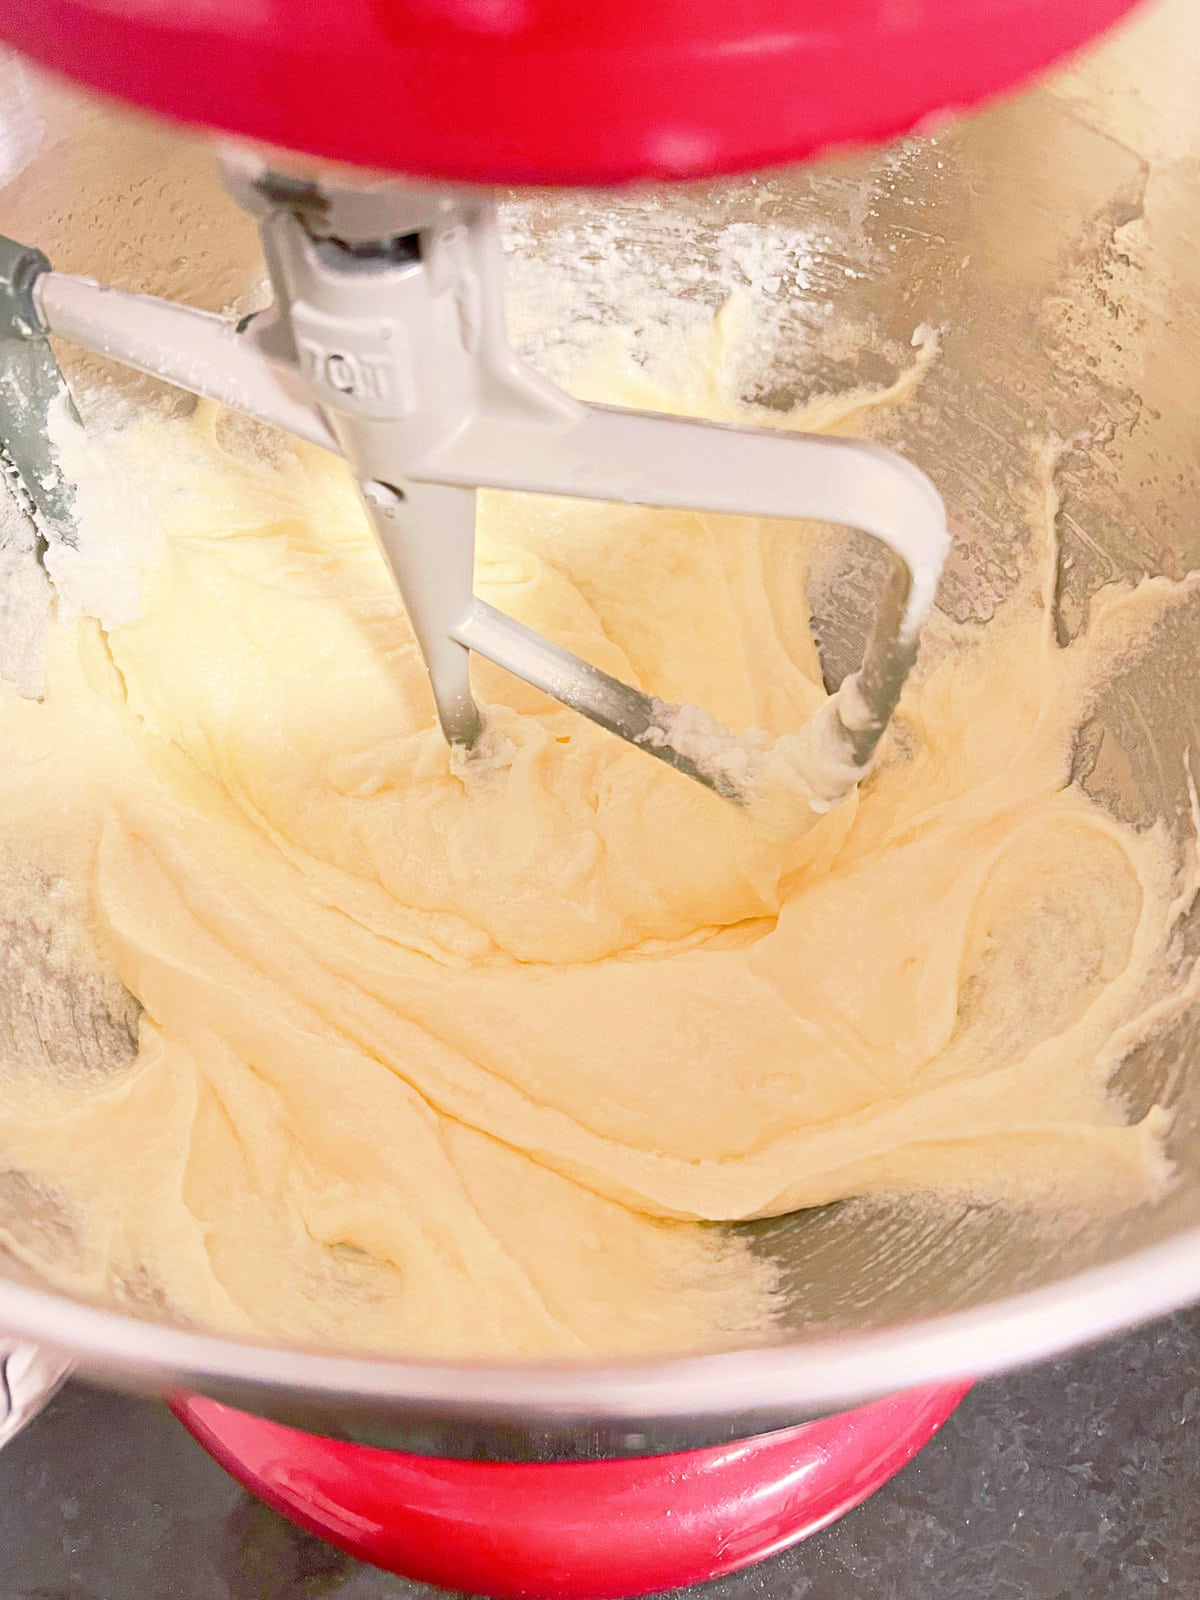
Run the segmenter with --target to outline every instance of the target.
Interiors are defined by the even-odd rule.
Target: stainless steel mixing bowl
[[[766,404],[882,381],[895,371],[918,323],[943,328],[943,355],[888,436],[941,486],[958,533],[941,600],[948,612],[985,621],[1012,583],[1033,436],[1077,440],[1061,464],[1059,629],[1077,629],[1089,594],[1111,578],[1199,566],[1200,394],[1200,65],[1192,0],[1168,0],[1053,82],[966,123],[868,158],[655,197],[516,196],[509,214],[514,280],[534,285],[573,273],[601,319],[621,295],[666,276],[684,297],[717,294],[743,275],[776,301],[774,355],[755,381]],[[1119,1087],[1135,1109],[1161,1098],[1175,1109],[1169,1147],[1179,1175],[1165,1197],[1113,1222],[1080,1217],[1053,1234],[998,1208],[966,1205],[937,1218],[875,1203],[836,1206],[747,1227],[746,1236],[780,1263],[793,1316],[778,1347],[634,1365],[443,1365],[262,1347],[171,1325],[152,1304],[136,1311],[74,1302],[0,1262],[0,1328],[101,1381],[155,1391],[192,1390],[330,1434],[448,1455],[663,1451],[764,1431],[924,1381],[991,1372],[1106,1333],[1200,1295],[1200,1018],[1176,1017],[1122,1068]],[[43,246],[58,267],[220,308],[254,276],[256,243],[244,219],[218,191],[204,147],[52,88],[9,61],[0,84],[0,231]],[[1116,683],[1080,743],[1077,780],[1127,819],[1186,826],[1185,751],[1200,733],[1200,620],[1194,608],[1173,613],[1150,657]],[[129,1053],[127,1018],[111,1008],[83,1038],[75,1021],[97,998],[54,976],[41,955],[44,928],[10,928],[0,976],[0,1048],[11,1061],[27,1051]],[[20,1176],[0,1170],[0,1211],[10,1229],[49,1225]],[[831,674],[854,660],[853,604],[837,604],[823,628]],[[534,355],[563,358],[573,330],[524,328]]]

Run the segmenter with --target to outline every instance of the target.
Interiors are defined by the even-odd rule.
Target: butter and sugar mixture
[[[1151,643],[1155,621],[1192,589],[1155,580],[1098,596],[1087,633],[1065,648],[1055,638],[1044,575],[1050,527],[1033,515],[1027,574],[987,628],[939,622],[873,775],[804,833],[769,827],[477,659],[488,733],[476,757],[452,756],[436,727],[422,664],[341,462],[291,441],[252,449],[230,416],[203,405],[191,419],[147,417],[98,443],[61,424],[63,465],[78,481],[81,550],[50,552],[60,599],[40,702],[0,685],[0,842],[15,916],[32,868],[78,911],[82,959],[118,979],[140,1007],[132,1058],[99,1075],[0,1068],[0,1167],[53,1206],[57,1225],[33,1230],[0,1206],[0,1240],[55,1284],[102,1300],[150,1300],[190,1323],[258,1337],[447,1357],[612,1355],[717,1348],[773,1338],[774,1273],[726,1224],[869,1193],[970,1195],[1048,1208],[1136,1204],[1167,1182],[1161,1110],[1131,1123],[1106,1088],[1146,1009],[1169,991],[1170,931],[1188,890],[1166,833],[1125,828],[1068,782],[1076,734],[1115,665]],[[799,728],[826,699],[805,590],[821,531],[799,525],[498,495],[481,496],[477,586],[484,599],[664,699],[697,702],[730,727],[781,736]],[[127,537],[139,552],[135,594],[74,605],[89,559]],[[695,349],[698,404],[719,421],[742,415],[722,394],[717,325]],[[673,404],[619,362],[589,386],[610,401]]]

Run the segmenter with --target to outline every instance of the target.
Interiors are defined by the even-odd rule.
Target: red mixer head
[[[166,116],[311,154],[412,175],[481,182],[571,184],[701,176],[806,158],[832,146],[883,140],[991,97],[1089,40],[1133,7],[1134,0],[736,0],[588,0],[195,0],[25,0],[0,19],[0,33],[14,46],[75,80]]]

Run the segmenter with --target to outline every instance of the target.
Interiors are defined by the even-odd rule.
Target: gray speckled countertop
[[[840,1523],[758,1569],[694,1591],[710,1600],[1145,1600],[1192,1600],[1200,1594],[1200,1311],[1193,1311],[1049,1366],[977,1387],[938,1437],[898,1478]],[[0,1456],[0,1600],[413,1600],[434,1600],[438,1592],[365,1568],[288,1525],[244,1494],[156,1404],[98,1393],[76,1384]]]

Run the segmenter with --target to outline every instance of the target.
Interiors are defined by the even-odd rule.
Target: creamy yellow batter
[[[54,634],[43,703],[2,693],[0,824],[9,854],[82,887],[97,952],[143,1005],[137,1061],[100,1079],[0,1074],[0,1167],[54,1198],[57,1226],[35,1235],[0,1208],[0,1237],[53,1281],[103,1299],[166,1303],[174,1316],[247,1334],[451,1356],[706,1348],[772,1338],[772,1271],[731,1234],[695,1224],[760,1217],[866,1192],[931,1190],[1053,1205],[1134,1203],[1166,1181],[1161,1112],[1128,1127],[1104,1086],[1156,984],[1179,883],[1163,837],[1122,828],[1067,783],[1072,740],[1105,673],[1182,590],[1155,583],[1100,599],[1085,641],[1056,645],[1038,565],[986,631],[943,628],[869,782],[799,839],[789,839],[485,664],[474,665],[490,728],[485,760],[453,761],[435,727],[424,672],[340,462],[302,446],[261,457],[232,442],[229,419],[203,408],[193,421],[147,420],[109,442],[100,472],[94,446],[62,441],[98,546],[123,526],[144,555],[140,610],[71,620]],[[814,532],[792,525],[485,495],[477,583],[487,600],[661,697],[698,702],[730,727],[794,731],[824,699],[804,594]],[[731,415],[714,382],[702,398],[711,415]]]

